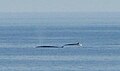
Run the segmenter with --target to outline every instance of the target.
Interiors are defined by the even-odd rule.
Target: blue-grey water
[[[120,19],[119,15],[109,14],[103,14],[102,16],[98,14],[94,15],[95,14],[85,15],[87,14],[81,15],[76,15],[68,16],[72,14],[64,15],[65,14],[59,15],[55,15],[54,17],[54,14],[50,15],[49,14],[45,15],[29,14],[11,14],[7,13],[9,14],[0,14],[1,15],[0,20],[0,65],[0,71],[119,71],[120,69],[120,27],[119,22],[120,24]],[[83,44],[83,47],[73,46],[67,46],[64,48],[35,48],[36,46],[43,45],[50,45],[61,46],[67,43],[77,43],[75,42],[79,42]]]

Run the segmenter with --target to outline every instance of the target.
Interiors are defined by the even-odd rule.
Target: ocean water
[[[97,14],[96,15],[92,14],[74,15],[70,16],[65,14],[59,15],[52,15],[46,14],[48,15],[41,14],[43,15],[35,14],[11,14],[0,14],[1,15],[0,20],[0,65],[0,71],[119,71],[120,69],[120,27],[119,23],[120,23],[118,15],[108,14],[101,15]],[[67,43],[77,43],[75,42],[79,42],[84,45],[82,46],[84,47],[72,46],[67,46],[63,48],[35,48],[36,46],[43,45],[50,45],[61,46]]]

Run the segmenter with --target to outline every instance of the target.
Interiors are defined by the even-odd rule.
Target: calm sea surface
[[[120,18],[116,16],[109,15],[101,16],[102,15],[90,16],[82,15],[82,17],[77,16],[71,16],[67,15],[67,17],[57,15],[55,16],[51,16],[44,17],[44,15],[38,15],[34,14],[31,16],[23,14],[25,16],[17,15],[19,14],[15,15],[14,14],[10,15],[9,14],[5,15],[0,14],[1,15],[0,20],[0,25],[1,23],[0,30],[0,71],[119,71],[120,69],[120,27],[119,22],[120,24]],[[79,42],[83,44],[83,47],[73,46],[68,46],[64,48],[38,48],[40,49],[35,48],[36,46],[41,45],[50,45],[61,46],[67,43],[77,43],[75,42]]]

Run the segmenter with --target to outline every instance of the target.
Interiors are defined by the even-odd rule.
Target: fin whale
[[[82,43],[81,45],[78,41],[77,43],[67,44],[64,45],[60,47],[58,46],[38,46],[35,48],[64,48],[66,46],[72,46],[77,45],[78,46],[82,46]]]
[[[82,46],[82,43],[81,45],[78,41],[77,43],[67,44],[63,45],[62,47],[68,46],[72,46],[77,45],[78,46]]]
[[[35,48],[59,48],[61,47],[55,46],[38,46]]]

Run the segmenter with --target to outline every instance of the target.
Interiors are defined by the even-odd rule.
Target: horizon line
[[[1,13],[120,13],[120,11],[116,12],[104,11],[96,12],[98,11],[92,11],[90,12],[0,12]]]

